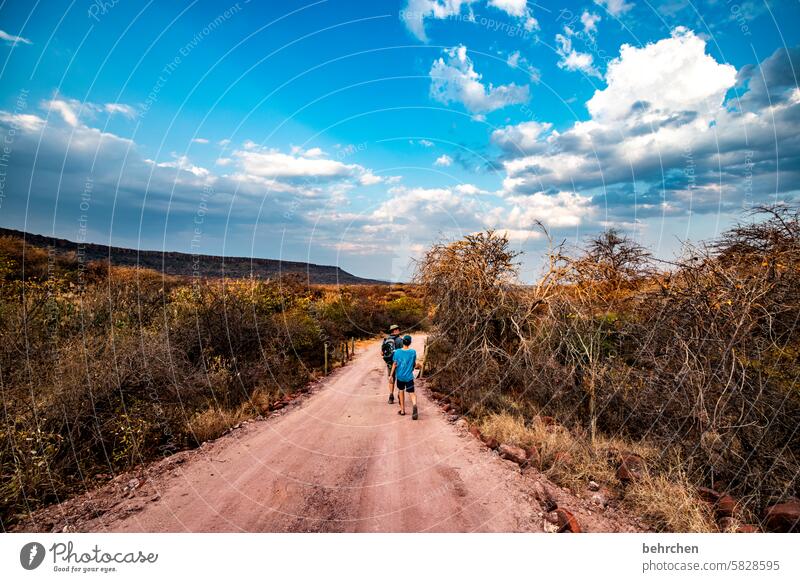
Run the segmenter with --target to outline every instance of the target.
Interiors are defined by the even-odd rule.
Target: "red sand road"
[[[461,427],[449,423],[436,405],[418,388],[420,420],[398,414],[398,405],[388,405],[386,371],[379,353],[379,341],[362,348],[351,363],[329,375],[315,393],[270,419],[252,423],[198,449],[173,456],[147,467],[130,487],[122,488],[134,475],[121,475],[110,484],[36,514],[20,529],[43,531],[208,532],[237,532],[374,531],[391,532],[554,531],[544,520],[532,489],[535,482],[550,483],[533,469],[521,474],[517,466],[500,458]],[[597,513],[588,504],[549,484],[591,531],[629,531],[637,527],[626,519]],[[420,354],[424,337],[416,336],[415,346]]]

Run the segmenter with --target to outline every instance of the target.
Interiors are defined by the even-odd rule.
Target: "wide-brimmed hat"
[[[391,325],[389,328],[389,332],[399,329],[400,329],[398,325]]]

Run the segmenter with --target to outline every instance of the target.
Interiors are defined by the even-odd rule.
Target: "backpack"
[[[383,341],[381,347],[381,353],[384,361],[388,363],[393,361],[393,354],[396,348],[395,339],[391,336],[387,336]]]

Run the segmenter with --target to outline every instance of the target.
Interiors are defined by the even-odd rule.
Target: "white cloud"
[[[135,108],[131,106],[126,104],[114,103],[108,103],[103,106],[103,108],[106,112],[112,114],[120,114],[131,119],[135,117],[137,113]]]
[[[522,205],[523,197],[535,196],[539,209],[553,192],[580,192],[580,200],[561,194],[560,205],[570,208],[571,219],[560,217],[561,224],[572,225],[590,196],[594,208],[603,204],[607,220],[622,221],[656,215],[675,215],[687,212],[734,212],[748,195],[752,201],[783,194],[790,196],[797,191],[800,123],[800,100],[792,99],[797,87],[790,64],[800,53],[800,47],[779,50],[757,67],[747,66],[738,73],[743,93],[725,103],[726,94],[737,85],[737,70],[706,54],[706,41],[684,28],[675,29],[670,37],[640,48],[625,45],[607,70],[607,88],[597,90],[586,106],[592,117],[559,132],[531,121],[494,131],[492,141],[504,150],[503,163],[506,174],[500,194],[519,207],[515,217],[535,216]],[[773,152],[781,151],[780,163]]]
[[[591,36],[597,31],[597,23],[602,19],[599,15],[585,11],[581,14],[581,22],[584,28],[584,33]]]
[[[219,146],[225,147],[229,145],[231,142],[231,140],[229,139],[222,139],[217,142]]]
[[[520,61],[521,55],[519,51],[515,51],[508,56],[507,61],[508,65],[514,68],[518,67]]]
[[[156,163],[152,160],[144,160],[160,168],[172,168],[185,171],[202,178],[208,177],[210,174],[209,170],[203,167],[198,166],[192,163],[186,155],[179,155],[174,152],[172,154],[173,159],[172,161]]]
[[[468,7],[476,0],[408,0],[406,6],[401,12],[401,16],[409,30],[419,39],[423,41],[427,41],[424,23],[426,18],[443,19],[455,16],[460,15],[463,7]]]
[[[9,44],[14,45],[22,43],[23,44],[32,45],[33,43],[28,39],[20,36],[16,36],[8,33],[0,29],[0,40],[4,40]]]
[[[596,4],[605,8],[608,12],[614,16],[618,16],[632,9],[634,5],[633,3],[629,3],[624,0],[594,0]]]
[[[80,107],[80,103],[74,100],[68,102],[61,99],[53,99],[44,103],[49,109],[58,113],[67,124],[74,127],[78,125],[78,115],[76,110]]]
[[[514,154],[529,153],[534,151],[543,149],[544,145],[541,140],[542,136],[552,129],[552,124],[533,121],[529,121],[515,125],[511,125],[495,130],[491,135],[492,142],[510,153]]]
[[[434,142],[431,141],[426,139],[420,139],[418,143],[423,146],[427,148],[431,148],[435,146]]]
[[[527,0],[489,0],[489,5],[497,8],[507,13],[512,16],[520,17],[525,15],[527,12]]]
[[[27,132],[36,132],[42,129],[45,125],[45,120],[33,114],[15,114],[4,111],[0,111],[0,123],[12,127],[21,129]]]
[[[591,76],[602,77],[601,73],[595,67],[593,63],[593,56],[588,53],[584,53],[577,51],[573,48],[571,38],[567,35],[557,34],[555,38],[557,43],[556,52],[561,57],[558,63],[558,67],[571,71],[580,71]]]
[[[364,172],[359,178],[359,183],[364,186],[368,186],[377,184],[382,182],[383,180],[382,178],[368,171]]]
[[[205,138],[194,138],[193,140],[192,138],[192,143],[195,143],[204,145],[209,143],[209,140]]]
[[[233,152],[233,157],[237,159],[240,167],[246,175],[262,178],[290,179],[295,178],[314,178],[321,179],[350,176],[354,174],[358,166],[345,164],[335,160],[286,154],[274,149],[262,149],[246,145],[246,149]]]
[[[714,114],[722,104],[726,93],[735,84],[736,70],[733,66],[719,63],[709,55],[705,54],[705,41],[686,28],[680,27],[675,29],[670,37],[640,48],[625,44],[620,48],[620,56],[609,63],[606,75],[608,88],[597,91],[586,104],[593,119],[600,121],[611,121],[628,117],[634,106],[646,107],[651,112],[677,112],[691,110],[703,115]]]
[[[530,97],[528,87],[512,84],[495,86],[491,84],[487,86],[483,84],[481,75],[475,71],[473,63],[467,54],[467,49],[463,44],[444,51],[445,56],[434,61],[430,73],[431,80],[430,93],[432,98],[444,104],[461,103],[472,113],[486,113],[513,104],[526,103]]]
[[[448,155],[444,154],[435,160],[434,164],[438,166],[451,166],[454,160]]]

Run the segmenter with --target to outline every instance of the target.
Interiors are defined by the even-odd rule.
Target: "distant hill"
[[[358,277],[347,272],[336,266],[270,259],[239,257],[224,257],[209,255],[196,255],[173,251],[167,252],[148,250],[140,250],[89,243],[79,243],[63,239],[27,233],[11,229],[0,228],[0,236],[7,236],[25,240],[27,244],[45,248],[52,248],[58,254],[76,253],[82,256],[86,262],[98,260],[110,260],[113,266],[135,266],[152,269],[170,275],[194,275],[195,266],[201,277],[260,278],[274,278],[280,275],[294,274],[300,276],[312,284],[387,284],[389,282]]]

